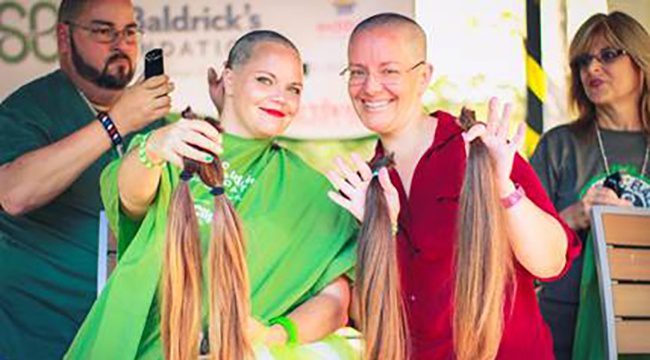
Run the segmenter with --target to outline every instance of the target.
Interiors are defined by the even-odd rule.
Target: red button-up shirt
[[[439,118],[433,143],[419,161],[414,173],[408,200],[398,173],[393,169],[390,176],[400,195],[401,210],[399,215],[398,256],[401,274],[401,283],[409,320],[413,359],[454,359],[452,331],[452,310],[454,277],[453,258],[458,213],[459,199],[466,163],[465,147],[461,135],[462,131],[452,116],[443,112],[436,112],[432,116]],[[508,295],[506,299],[506,309],[503,335],[497,359],[554,359],[551,334],[540,313],[534,289],[534,276],[516,262],[516,292],[513,299]],[[516,156],[511,176],[512,181],[523,187],[529,199],[542,209],[559,220],[558,215],[533,170],[525,160]],[[568,244],[564,273],[580,250],[580,244],[572,231],[560,220],[567,234]],[[376,149],[376,156],[383,154],[383,147],[379,143]]]

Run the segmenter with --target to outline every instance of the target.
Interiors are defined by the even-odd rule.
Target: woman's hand
[[[500,189],[509,191],[512,186],[510,178],[515,154],[522,144],[524,139],[525,129],[525,124],[521,123],[518,127],[515,135],[512,139],[508,139],[511,106],[508,102],[501,108],[498,98],[491,98],[488,105],[488,119],[487,123],[478,123],[470,128],[467,132],[462,134],[468,148],[470,142],[479,136],[487,148],[494,162],[497,179],[495,179]]]
[[[330,199],[349,211],[356,218],[362,223],[365,211],[365,202],[367,189],[373,176],[370,166],[363,161],[358,154],[352,154],[351,158],[356,171],[349,168],[340,157],[335,160],[338,171],[331,170],[326,174],[332,185],[338,191],[331,191],[327,193]],[[391,182],[387,169],[383,166],[377,174],[389,207],[389,211],[392,224],[397,224],[397,218],[400,210],[399,195],[396,189]]]
[[[207,77],[209,92],[210,97],[220,115],[223,109],[225,96],[224,89],[223,77],[219,76],[214,68],[210,67],[208,70],[208,77]]]
[[[596,205],[629,206],[633,206],[630,201],[618,198],[613,190],[598,185],[590,188],[581,199],[566,208],[560,212],[560,215],[572,229],[576,230],[587,229],[590,225],[590,216],[591,208]]]
[[[153,163],[159,163],[167,161],[181,168],[183,167],[183,158],[188,158],[201,162],[208,163],[214,160],[214,155],[218,155],[223,152],[222,143],[222,136],[212,125],[205,121],[182,119],[174,123],[161,128],[154,131],[148,140],[146,147],[147,155]]]

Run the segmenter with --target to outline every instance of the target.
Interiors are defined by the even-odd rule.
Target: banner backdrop
[[[135,0],[136,20],[144,30],[142,54],[153,47],[161,47],[165,55],[165,70],[177,86],[173,96],[174,111],[178,111],[188,105],[203,113],[215,113],[207,92],[207,70],[211,65],[219,71],[233,42],[245,32],[256,29],[273,29],[289,37],[301,51],[307,71],[300,114],[288,131],[289,136],[299,138],[348,138],[368,134],[356,118],[348,97],[345,83],[338,73],[345,67],[347,38],[355,24],[366,17],[379,12],[392,11],[413,16],[414,8],[413,1],[395,0],[257,0],[241,1],[177,0],[173,1]],[[30,0],[16,1],[0,0],[0,100],[5,97],[22,84],[55,68],[57,64],[55,33],[57,1]],[[138,74],[142,73],[142,58],[138,65]]]

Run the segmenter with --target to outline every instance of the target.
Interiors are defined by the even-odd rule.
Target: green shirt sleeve
[[[26,104],[20,107],[15,100],[11,107],[4,103],[0,104],[0,138],[0,164],[11,162],[21,155],[27,152],[32,151],[47,145],[51,142],[49,135],[45,127],[34,120],[37,119],[43,119],[47,116],[41,112],[40,108]]]
[[[117,240],[118,260],[122,256],[137,233],[142,220],[136,220],[129,217],[122,211],[120,203],[118,184],[118,172],[123,159],[116,159],[107,166],[103,171],[101,176],[100,185],[102,201],[104,205],[110,228]],[[129,145],[127,153],[138,147],[146,136],[140,134],[133,137]]]

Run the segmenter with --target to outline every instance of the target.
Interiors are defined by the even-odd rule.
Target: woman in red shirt
[[[549,331],[540,314],[534,290],[534,279],[551,279],[561,276],[578,253],[580,246],[571,230],[561,221],[528,163],[515,153],[523,135],[522,128],[511,142],[507,138],[509,105],[500,115],[498,102],[491,100],[487,126],[474,126],[465,134],[453,116],[443,112],[425,113],[419,100],[430,81],[433,67],[426,62],[426,38],[420,25],[402,15],[387,13],[373,16],[358,24],[350,38],[348,50],[348,90],[356,111],[365,126],[380,135],[375,157],[391,151],[395,154],[395,168],[388,170],[382,169],[379,174],[390,207],[391,219],[399,225],[397,236],[401,289],[408,318],[413,359],[443,359],[459,357],[502,358],[553,359],[552,341]],[[467,163],[467,144],[478,136],[483,141],[494,164],[495,173],[492,179],[504,206],[506,231],[513,265],[511,281],[500,299],[503,314],[495,344],[486,343],[484,322],[468,323],[453,329],[454,305],[472,302],[465,298],[454,299],[456,269],[454,260],[459,216],[459,201]],[[330,192],[331,199],[349,210],[359,219],[363,218],[365,193],[372,174],[367,165],[357,157],[352,157],[357,169],[351,170],[339,161],[339,170],[328,173],[331,183],[343,193]],[[474,333],[461,349],[455,348],[454,335]],[[475,262],[468,265],[478,267],[483,265]]]

